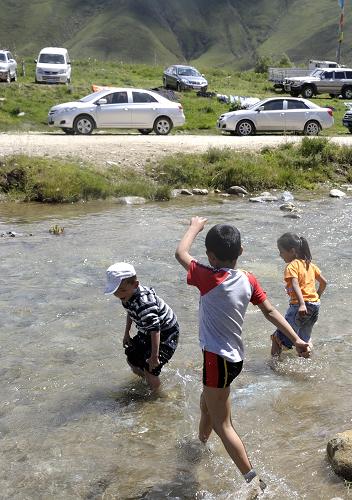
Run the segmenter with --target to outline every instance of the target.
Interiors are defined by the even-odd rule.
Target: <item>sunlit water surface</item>
[[[197,445],[198,403],[201,386],[201,358],[197,337],[197,291],[185,285],[185,273],[173,257],[176,243],[185,230],[190,217],[196,214],[208,217],[210,226],[223,221],[237,225],[242,232],[244,251],[238,266],[256,273],[271,300],[284,313],[288,302],[282,284],[283,265],[276,248],[276,237],[289,230],[304,234],[310,243],[314,259],[330,282],[322,303],[320,319],[313,332],[315,355],[310,361],[290,356],[273,366],[269,355],[271,326],[256,307],[249,306],[244,331],[246,354],[244,371],[232,386],[233,422],[244,441],[253,464],[268,484],[264,499],[314,499],[348,498],[349,491],[331,469],[326,458],[326,443],[335,433],[352,428],[351,413],[352,372],[351,355],[351,216],[352,200],[323,199],[297,203],[303,211],[300,220],[284,218],[277,204],[253,205],[242,199],[224,202],[182,199],[168,203],[133,207],[98,203],[74,206],[0,205],[0,232],[17,231],[17,237],[3,236],[0,241],[2,267],[0,297],[1,312],[0,483],[0,498],[33,499],[243,499],[246,491],[241,478],[215,435],[210,438],[210,450],[203,450]],[[133,263],[143,284],[152,286],[176,311],[181,327],[180,344],[171,362],[162,371],[164,397],[153,398],[144,384],[131,373],[125,362],[122,344],[125,316],[116,298],[103,296],[106,267],[121,259]],[[205,260],[203,232],[193,247],[194,256]],[[47,231],[54,223],[65,227],[64,235],[54,236]]]

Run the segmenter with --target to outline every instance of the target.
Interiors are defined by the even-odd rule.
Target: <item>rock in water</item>
[[[352,430],[348,430],[338,434],[328,442],[327,447],[327,454],[333,468],[336,474],[342,477],[348,481],[352,481]]]

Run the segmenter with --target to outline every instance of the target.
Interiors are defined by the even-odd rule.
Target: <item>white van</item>
[[[70,83],[71,79],[71,64],[67,49],[58,47],[46,47],[41,50],[36,61],[35,59],[36,64],[35,81],[38,83]]]

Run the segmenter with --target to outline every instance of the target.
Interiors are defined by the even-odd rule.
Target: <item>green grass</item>
[[[327,187],[338,186],[342,183],[352,183],[352,148],[339,146],[323,138],[305,138],[298,144],[287,143],[277,148],[265,148],[259,153],[235,152],[231,149],[218,149],[210,148],[205,154],[187,154],[168,157],[161,160],[157,165],[147,166],[144,174],[131,170],[114,166],[102,171],[92,166],[70,161],[51,160],[44,158],[21,156],[8,157],[0,162],[0,190],[9,200],[51,202],[59,203],[124,196],[141,196],[149,200],[169,200],[172,188],[204,188],[226,190],[233,185],[241,185],[251,193],[267,189],[315,190],[323,186]]]
[[[72,76],[72,85],[62,85],[34,84],[35,63],[29,59],[25,61],[26,76],[19,75],[19,82],[10,84],[0,83],[0,97],[5,100],[0,100],[0,132],[21,131],[49,131],[47,124],[47,115],[49,108],[53,105],[78,99],[90,93],[92,84],[153,88],[161,85],[162,79],[163,67],[138,64],[127,64],[120,62],[89,60],[78,60],[73,63]],[[209,90],[220,94],[248,96],[263,98],[277,95],[267,80],[266,74],[260,74],[249,71],[240,72],[225,69],[200,67],[199,69],[205,74],[209,82]],[[173,133],[183,132],[200,134],[202,133],[219,134],[215,127],[216,122],[220,114],[229,110],[229,105],[220,102],[215,98],[204,98],[196,96],[195,92],[181,92],[178,97],[183,106],[186,117],[186,123],[183,127],[175,129]],[[335,123],[333,127],[322,132],[322,136],[328,136],[348,134],[347,129],[343,127],[341,122],[345,107],[342,100],[321,96],[312,100],[322,106],[332,106],[336,109],[334,113]],[[22,116],[17,115],[22,112],[26,113]]]

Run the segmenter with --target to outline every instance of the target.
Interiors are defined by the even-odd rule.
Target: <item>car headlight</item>
[[[58,74],[65,74],[66,72],[66,70],[62,69],[60,70],[58,70]]]
[[[6,70],[7,69],[6,66],[0,66],[0,71]]]
[[[59,111],[66,112],[73,111],[77,109],[77,107],[66,107],[62,109]]]
[[[44,70],[40,68],[39,68],[36,70],[37,74],[43,74],[44,72]]]
[[[188,84],[188,80],[183,78],[181,78],[181,82],[187,84]]]

